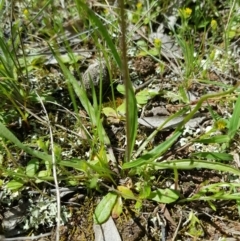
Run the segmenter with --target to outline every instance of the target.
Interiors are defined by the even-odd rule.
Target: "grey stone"
[[[101,80],[103,89],[104,90],[109,87],[110,83],[108,70],[105,62],[103,62],[97,61],[89,65],[88,69],[85,71],[82,77],[82,83],[84,86],[86,90],[88,95],[91,95],[92,91],[92,86],[94,86],[97,93],[99,91],[100,83]]]

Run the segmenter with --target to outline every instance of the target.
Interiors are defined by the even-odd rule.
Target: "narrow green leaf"
[[[240,95],[239,95],[236,103],[234,109],[232,117],[230,119],[229,124],[229,128],[228,133],[229,139],[232,139],[235,135],[240,126]]]
[[[15,145],[29,154],[43,160],[51,162],[52,161],[52,157],[49,155],[45,153],[35,150],[32,149],[26,146],[19,141],[15,135],[11,132],[1,123],[0,122],[0,127],[1,133],[0,131],[0,136],[5,138],[15,144]]]
[[[92,126],[97,126],[98,133],[99,139],[103,141],[105,145],[110,145],[110,141],[102,125],[102,123],[100,119],[100,114],[99,116],[97,112],[96,114],[96,109],[98,110],[98,108],[96,108],[94,109],[92,105],[87,96],[85,89],[80,85],[79,84],[75,78],[67,68],[62,62],[57,54],[52,51],[53,53],[55,58],[56,58],[63,72],[63,73],[67,80],[69,80],[72,85],[74,90],[82,104],[84,108],[87,112],[91,120]]]
[[[87,171],[88,165],[86,164],[86,160],[75,159],[71,159],[66,161],[61,161],[57,163],[61,166],[71,167],[75,169],[80,171],[85,172]]]
[[[133,149],[134,149],[135,141],[137,132],[138,122],[137,120],[138,116],[137,103],[132,83],[129,76],[128,64],[127,55],[127,43],[126,38],[127,40],[126,32],[125,11],[124,4],[122,0],[120,3],[120,25],[122,34],[121,35],[121,41],[122,61],[121,66],[119,66],[123,76],[125,91],[126,113],[126,135],[127,143],[125,155],[124,160],[124,162],[129,162],[131,158]]]
[[[111,175],[113,176],[117,174],[112,171],[111,170],[108,165],[108,164],[99,163],[99,162],[95,164],[90,164],[90,163],[86,161],[86,165],[97,173],[103,177],[105,176],[106,177],[112,178]]]
[[[231,88],[227,91],[214,94],[207,94],[201,97],[193,110],[185,117],[183,122],[181,123],[176,130],[177,131],[179,130],[192,118],[202,105],[203,102],[211,98],[217,98],[222,97],[231,93],[237,88],[238,88],[239,84],[236,85],[232,88]]]
[[[95,111],[87,96],[85,89],[80,85],[72,74],[63,63],[60,58],[57,54],[53,52],[54,56],[58,62],[62,70],[64,75],[68,81],[72,84],[73,88],[85,110],[86,110],[88,114],[91,119],[92,124],[96,126],[97,124],[97,118],[95,114]]]
[[[209,200],[207,201],[209,205],[212,209],[212,210],[216,211],[217,210],[215,205],[210,201],[212,200]]]
[[[214,143],[228,143],[230,141],[230,137],[227,135],[217,135],[219,136],[215,136],[208,138],[204,139],[200,139],[196,140],[196,142],[201,143],[207,144]]]
[[[1,76],[4,77],[8,77],[8,78],[13,80],[16,77],[14,73],[15,73],[15,68],[16,70],[14,63],[14,56],[10,51],[10,49],[6,42],[6,40],[0,37],[0,47],[1,51],[0,60],[0,68]]]
[[[112,38],[108,33],[107,29],[96,15],[88,6],[85,2],[81,1],[76,1],[76,5],[78,9],[79,15],[80,17],[82,14],[82,12],[86,13],[89,19],[93,21],[98,28],[99,29],[97,29],[102,36],[106,41],[109,48],[114,58],[120,69],[122,68],[122,65],[120,57],[112,40]]]
[[[179,132],[175,132],[169,139],[162,143],[158,146],[153,149],[146,154],[133,161],[128,163],[124,163],[122,169],[126,169],[140,166],[145,164],[149,164],[153,162],[156,158],[160,157],[166,150],[168,150],[182,133],[181,131],[177,131]]]
[[[118,195],[114,193],[108,193],[107,195],[103,197],[103,198],[97,206],[94,213],[94,223],[99,224],[101,224],[105,222],[109,217],[115,204],[117,200]]]
[[[189,96],[187,92],[185,87],[184,86],[180,86],[179,88],[179,92],[181,97],[184,102],[184,103],[188,103],[189,101]]]
[[[238,183],[224,183],[220,182],[222,183],[216,183],[205,186],[202,187],[199,192],[194,195],[190,197],[185,199],[182,199],[178,202],[182,203],[187,201],[202,200],[207,201],[223,200],[240,200],[240,198],[239,193],[235,192],[235,191],[239,189],[240,184]]]
[[[195,168],[203,168],[221,171],[232,173],[238,175],[240,175],[240,170],[229,165],[224,164],[219,162],[212,162],[203,160],[191,159],[183,159],[181,160],[173,160],[165,162],[153,163],[154,166],[158,169],[176,169],[187,170]]]
[[[212,160],[227,161],[231,161],[233,160],[233,156],[230,154],[226,153],[210,152],[201,152],[197,153],[194,153],[190,156],[195,157],[196,157],[208,159]]]
[[[138,115],[137,104],[135,96],[132,85],[130,79],[128,79],[128,87],[126,93],[127,96],[128,94],[128,98],[126,98],[126,110],[127,112],[126,117],[126,121],[127,129],[129,133],[127,133],[127,139],[128,137],[127,144],[127,151],[125,161],[129,162],[134,148],[137,131],[138,123]]]
[[[231,194],[226,193],[223,191],[219,192],[218,194],[210,195],[195,195],[189,198],[183,199],[179,201],[179,203],[183,203],[187,201],[201,200],[206,201],[225,200],[240,200],[240,192]]]
[[[0,11],[2,11],[5,3],[5,0],[1,0],[0,3]]]

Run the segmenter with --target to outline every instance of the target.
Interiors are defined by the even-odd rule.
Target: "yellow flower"
[[[138,2],[136,6],[138,8],[136,9],[140,11],[142,8],[142,3],[140,2]]]
[[[29,14],[29,11],[26,9],[24,9],[23,13],[26,18],[28,18]]]
[[[159,38],[155,38],[154,41],[154,45],[156,48],[160,48],[161,46],[161,40]]]
[[[219,119],[221,120],[217,120],[215,123],[215,127],[219,130],[224,130],[226,128],[227,124],[227,122],[223,119]]]
[[[179,9],[180,15],[185,19],[189,18],[190,17],[192,13],[192,9],[188,8],[184,8],[186,9]]]
[[[211,21],[211,25],[210,23],[212,30],[216,30],[218,26],[217,21],[213,19]]]
[[[190,17],[192,13],[192,9],[188,8],[185,8],[184,13],[185,11],[185,18],[189,18]]]

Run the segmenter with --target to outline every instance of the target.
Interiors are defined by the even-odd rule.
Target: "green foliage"
[[[207,71],[216,60],[215,40],[219,38],[219,25],[215,19],[219,16],[213,3],[203,7],[198,0],[193,4],[192,9],[186,6],[179,8],[177,17],[180,24],[177,29],[169,29],[170,33],[177,41],[183,54],[183,60],[171,59],[169,63],[171,71],[177,66],[180,72],[179,77],[180,81],[173,85],[173,90],[168,90],[161,97],[178,104],[190,104],[189,91],[192,85],[202,81],[208,87],[218,86],[226,91],[202,95],[192,106],[185,106],[172,115],[138,144],[138,120],[140,108],[144,108],[150,101],[160,96],[160,91],[145,88],[135,93],[129,75],[127,53],[121,50],[128,47],[133,56],[151,56],[162,69],[161,75],[164,71],[165,65],[162,59],[163,41],[155,37],[154,41],[145,38],[135,41],[131,40],[136,31],[123,30],[123,20],[120,16],[119,9],[111,9],[115,14],[110,14],[106,9],[100,14],[89,7],[86,1],[75,1],[76,11],[83,22],[85,28],[90,26],[93,31],[90,37],[96,47],[95,54],[99,56],[100,60],[106,62],[109,70],[113,66],[119,70],[124,78],[124,85],[118,85],[117,89],[125,98],[120,106],[103,107],[103,89],[102,77],[100,73],[100,94],[98,95],[93,84],[91,90],[92,98],[90,99],[86,90],[79,82],[72,70],[78,66],[82,56],[75,56],[66,38],[62,43],[69,52],[64,57],[59,51],[57,42],[49,40],[49,47],[63,73],[78,125],[87,133],[84,143],[88,148],[86,158],[63,156],[63,151],[70,148],[71,142],[67,148],[58,143],[53,143],[53,150],[56,160],[56,167],[59,181],[64,182],[68,185],[84,185],[86,189],[99,191],[103,196],[94,212],[94,222],[100,224],[106,221],[111,214],[115,217],[121,216],[126,200],[133,200],[136,210],[141,210],[145,200],[168,204],[177,202],[182,203],[199,200],[206,201],[212,209],[216,210],[214,200],[232,200],[239,201],[239,184],[226,182],[210,184],[203,183],[197,192],[190,197],[184,199],[176,188],[180,170],[208,169],[239,176],[240,171],[231,165],[234,158],[229,152],[230,145],[239,138],[240,116],[240,105],[239,84],[232,86],[207,79]],[[30,113],[35,115],[34,108],[38,109],[36,103],[40,102],[38,95],[20,81],[23,74],[27,75],[42,67],[47,58],[42,55],[28,58],[24,56],[19,59],[9,43],[0,36],[0,96],[3,101],[0,105],[0,135],[1,151],[11,157],[11,147],[31,155],[29,159],[24,166],[16,164],[14,168],[7,168],[5,163],[1,163],[0,169],[2,176],[0,182],[9,190],[14,191],[21,190],[30,185],[34,186],[45,181],[53,181],[53,156],[49,154],[50,144],[46,137],[37,136],[32,147],[33,142],[26,140],[20,141],[15,134],[6,127],[19,113],[22,120],[28,122]],[[206,146],[217,145],[217,152],[209,150],[192,152],[187,158],[171,159],[166,158],[183,134],[185,126],[205,104],[229,96],[229,105],[234,105],[232,115],[225,119],[211,107],[207,108],[215,122],[209,131],[192,139],[188,144],[202,144]],[[151,0],[148,5],[140,1],[133,9],[121,9],[126,19],[131,21],[135,30],[141,30],[142,25],[151,33],[165,4]],[[122,160],[117,161],[113,149],[112,139],[104,122],[102,114],[113,119],[118,123],[123,122],[127,135],[123,137],[126,142],[125,153]],[[169,121],[180,116],[184,116],[183,120],[166,140],[155,143],[154,139]],[[164,170],[172,170],[175,188],[163,188],[156,185],[157,174]],[[202,237],[201,222],[194,213],[190,211],[188,219],[188,233],[195,237]],[[234,11],[229,16],[231,17],[226,28],[226,42],[239,35],[237,27],[239,20]],[[200,42],[200,48],[196,50],[196,37],[201,28],[203,36],[211,32],[213,37],[209,45]],[[64,32],[62,28],[63,19],[57,15],[53,28],[49,33],[43,29],[39,30],[41,34],[53,35],[56,29],[57,33]],[[41,4],[41,8],[36,17],[43,15],[43,22],[48,26],[52,23],[43,12],[48,11],[52,1],[48,1]],[[39,223],[36,219],[40,212],[35,208],[32,223],[27,223],[27,227],[37,227]],[[16,24],[12,32],[16,38],[13,44],[18,46],[20,42]],[[79,117],[78,103],[80,103],[86,113],[86,118]],[[134,183],[127,185],[120,184],[119,179],[133,179]],[[30,24],[35,24],[35,17],[31,18],[25,11],[25,19]],[[110,77],[112,96],[115,104],[115,95],[113,86],[112,71]],[[51,97],[47,94],[40,94],[41,101],[46,102]],[[51,203],[43,209],[50,212],[55,210],[55,206]],[[209,46],[209,54],[203,64],[202,64]],[[121,42],[119,35],[125,36],[126,40]],[[5,185],[3,178],[8,177],[8,181]],[[111,20],[110,28],[106,23]],[[47,219],[52,220],[52,213]],[[88,123],[84,130],[86,119]],[[209,16],[205,15],[209,10]]]
[[[240,96],[239,94],[237,101],[235,105],[233,114],[229,121],[228,131],[228,135],[230,139],[233,139],[239,129],[240,125]]]
[[[10,46],[8,46],[8,45],[2,37],[0,37],[0,48],[2,52],[0,56],[0,73],[2,78],[5,79],[16,80],[16,61],[15,56],[13,51],[10,51]]]
[[[180,194],[179,192],[172,189],[164,188],[166,189],[158,189],[154,191],[153,190],[147,198],[154,201],[161,203],[172,203],[176,201],[179,198]]]
[[[188,220],[189,222],[188,226],[189,234],[193,236],[194,237],[202,237],[204,235],[204,231],[200,220],[198,218],[194,213],[192,210],[189,214]]]
[[[111,211],[113,208],[115,204],[117,199],[117,195],[113,193],[109,192],[101,201],[98,205],[96,209],[95,208],[94,217],[94,222],[98,224],[102,224],[103,223],[109,218]]]

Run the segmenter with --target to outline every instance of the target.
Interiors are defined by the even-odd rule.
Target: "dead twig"
[[[52,163],[52,168],[54,180],[56,191],[57,209],[57,217],[56,234],[56,241],[59,241],[60,220],[61,220],[61,204],[59,187],[58,183],[56,166],[56,162],[54,150],[54,143],[52,130],[51,125],[47,111],[40,97],[36,91],[36,94],[38,97],[44,111],[46,116],[46,120],[48,125],[50,136],[51,145]]]

